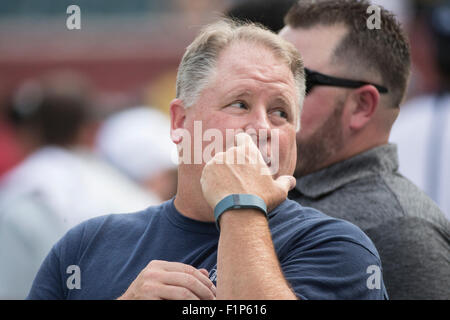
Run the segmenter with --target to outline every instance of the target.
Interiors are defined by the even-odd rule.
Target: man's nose
[[[269,134],[271,127],[269,116],[265,108],[255,108],[251,114],[249,116],[248,121],[245,128],[246,132],[248,130],[254,129],[257,133],[260,130],[266,130]]]
[[[256,145],[260,148],[267,148],[267,145],[271,138],[271,129],[272,129],[269,117],[265,108],[261,108],[258,110],[254,110],[249,116],[249,118],[245,128],[245,132],[250,135]]]

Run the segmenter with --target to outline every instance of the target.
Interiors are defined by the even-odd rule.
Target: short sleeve
[[[58,257],[55,251],[56,251],[54,246],[45,259],[40,268],[34,280],[30,291],[26,299],[31,300],[57,300],[64,299],[64,293],[62,287],[62,283],[60,275],[60,262]]]
[[[42,263],[34,280],[30,291],[27,297],[30,300],[55,300],[66,299],[67,293],[66,281],[67,275],[66,270],[67,266],[75,264],[81,251],[82,242],[85,235],[87,222],[85,222],[76,226],[67,232],[52,248]]]

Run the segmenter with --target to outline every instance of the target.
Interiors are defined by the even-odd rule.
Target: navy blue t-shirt
[[[185,263],[197,268],[206,268],[209,272],[210,278],[215,283],[217,275],[217,249],[219,234],[214,223],[196,221],[184,216],[177,211],[172,199],[158,206],[154,206],[138,213],[115,214],[93,218],[73,228],[53,247],[41,266],[27,299],[115,299],[122,295],[142,270],[153,260],[161,260]],[[327,216],[314,209],[303,207],[294,201],[286,200],[269,214],[269,224],[275,249],[285,277],[299,298],[306,299],[382,299],[386,297],[384,285],[381,274],[381,263],[375,247],[366,235],[356,226],[348,222]]]

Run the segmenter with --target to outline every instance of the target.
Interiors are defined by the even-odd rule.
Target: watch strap
[[[214,215],[217,229],[220,231],[219,220],[220,217],[225,211],[233,209],[256,209],[262,211],[267,218],[267,207],[263,199],[258,196],[251,194],[231,194],[219,201],[214,209]]]

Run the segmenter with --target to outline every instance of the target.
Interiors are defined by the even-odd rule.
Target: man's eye
[[[276,116],[283,118],[288,119],[288,114],[282,110],[277,110],[273,112]]]
[[[248,109],[247,105],[244,102],[238,101],[236,102],[235,102],[231,104],[230,105],[230,106],[235,107],[242,109]]]

